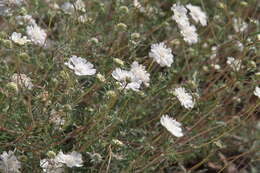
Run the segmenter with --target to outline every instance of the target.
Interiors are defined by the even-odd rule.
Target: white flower
[[[27,43],[28,42],[30,42],[30,40],[28,40],[26,36],[23,36],[23,38],[21,33],[19,33],[13,32],[10,38],[12,41],[20,45],[23,45]]]
[[[4,173],[17,173],[21,172],[18,170],[21,168],[21,164],[20,161],[17,160],[16,156],[15,156],[13,151],[8,151],[8,154],[5,150],[0,156],[0,171]]]
[[[236,33],[237,32],[245,32],[248,28],[248,24],[240,18],[236,19],[238,18],[233,18],[233,27]]]
[[[138,81],[136,82],[140,81],[143,82],[145,86],[149,86],[150,76],[150,74],[146,71],[144,66],[143,65],[139,65],[138,62],[134,61],[131,66],[131,72],[132,72],[134,77],[134,81]]]
[[[198,43],[198,34],[196,32],[196,27],[193,25],[191,25],[187,16],[187,10],[183,5],[175,4],[171,7],[171,9],[174,14],[173,13],[172,19],[175,20],[178,25],[179,29],[180,28],[182,36],[184,37],[184,41],[188,42],[188,44]]]
[[[44,159],[40,160],[40,165],[42,168],[44,173],[63,173],[65,171],[63,167],[63,164],[58,162],[57,162],[56,158],[52,159]]]
[[[64,13],[69,14],[73,14],[75,11],[73,4],[72,4],[69,2],[65,2],[65,3],[61,5],[61,8]]]
[[[184,41],[185,41],[189,44],[197,43],[198,41],[198,34],[196,32],[196,27],[193,25],[188,25],[186,26],[182,26],[180,27],[181,31],[181,33],[183,36]]]
[[[82,156],[80,153],[74,151],[68,154],[64,154],[61,150],[56,157],[55,160],[58,162],[65,164],[69,167],[71,168],[74,167],[80,167],[84,166],[81,164],[83,163]]]
[[[150,53],[149,54],[150,57],[154,59],[154,61],[155,61],[163,67],[165,66],[170,67],[173,62],[173,57],[174,57],[172,53],[172,50],[171,49],[166,47],[166,45],[162,42],[157,44],[152,44]]]
[[[94,75],[96,73],[96,69],[92,68],[94,67],[92,63],[88,62],[87,60],[80,57],[78,57],[74,55],[68,60],[70,61],[63,63],[71,69],[74,70],[75,74],[80,76],[85,75]]]
[[[235,71],[239,71],[241,67],[242,61],[240,59],[236,59],[232,57],[227,57],[227,64]]]
[[[44,46],[47,35],[45,31],[38,26],[37,25],[33,25],[31,26],[27,26],[26,31],[26,32],[28,36],[34,44],[41,46]]]
[[[120,69],[121,68],[116,68],[112,73],[112,77],[118,81],[120,82],[121,89],[131,89],[135,91],[139,91],[140,85],[142,84],[138,81],[139,82],[134,81],[134,76],[132,72]]]
[[[181,124],[175,120],[171,118],[167,115],[163,115],[160,120],[160,123],[173,135],[177,137],[182,137],[183,135],[183,133],[181,128]]]
[[[173,13],[172,19],[175,20],[178,25],[186,26],[189,25],[189,20],[187,14],[187,9],[182,5],[177,4],[173,4],[172,8],[171,6],[171,10],[172,10],[174,14]]]
[[[24,74],[20,74],[14,73],[11,78],[11,81],[15,83],[16,83],[22,87],[24,87],[28,89],[32,89],[33,87],[33,85],[31,81],[31,78],[28,77]]]
[[[186,92],[185,88],[181,87],[177,88],[174,91],[175,94],[179,101],[180,101],[181,105],[188,109],[189,109],[193,108],[195,104],[193,100],[191,95],[190,94]]]
[[[189,13],[193,19],[197,24],[199,21],[202,26],[206,26],[207,24],[207,17],[205,13],[206,12],[203,12],[199,6],[196,6],[189,4],[187,6],[186,4],[186,9],[187,7],[190,11]]]
[[[260,98],[260,87],[256,87],[254,91],[254,95]]]

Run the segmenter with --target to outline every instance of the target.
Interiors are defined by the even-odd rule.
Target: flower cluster
[[[174,14],[173,13],[172,19],[176,21],[177,24],[181,31],[180,31],[185,41],[189,44],[193,44],[198,42],[198,35],[196,31],[196,27],[194,25],[190,24],[187,14],[188,10],[190,11],[189,13],[192,18],[197,24],[199,21],[202,26],[206,26],[207,24],[207,17],[205,13],[200,9],[200,7],[189,4],[185,6],[177,4],[173,4],[173,5],[171,8]]]
[[[55,157],[47,159],[42,159],[40,162],[40,166],[42,167],[44,172],[49,173],[60,173],[64,172],[64,165],[65,165],[70,168],[75,167],[80,167],[84,166],[81,164],[83,163],[82,156],[81,154],[75,151],[72,152],[68,154],[64,154],[61,150]]]
[[[139,87],[140,89],[142,82],[145,86],[149,86],[150,76],[150,74],[146,71],[144,66],[140,65],[138,62],[134,61],[131,66],[131,70],[129,71],[123,70],[120,68],[116,68],[112,73],[113,78],[119,81],[121,90],[122,89],[131,89],[135,91],[139,91]]]

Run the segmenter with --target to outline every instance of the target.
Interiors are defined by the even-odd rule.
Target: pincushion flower
[[[19,44],[19,45],[23,45],[29,42],[31,41],[29,40],[28,40],[26,36],[23,36],[23,38],[21,33],[19,33],[13,32],[10,38],[13,42]]]
[[[183,133],[181,128],[181,124],[175,120],[171,118],[167,115],[163,115],[160,120],[161,125],[162,125],[173,135],[177,137],[182,137],[183,135]]]
[[[183,36],[184,41],[185,41],[189,44],[197,43],[198,41],[198,35],[196,31],[196,27],[193,25],[189,25],[185,26],[182,26],[180,27],[182,36]]]
[[[205,13],[206,12],[203,12],[199,6],[196,6],[189,4],[185,6],[187,7],[186,8],[190,10],[189,14],[190,14],[192,18],[197,24],[199,21],[202,26],[206,26],[207,24],[207,17]]]
[[[183,106],[188,109],[189,109],[193,108],[195,104],[193,100],[191,95],[190,94],[186,92],[185,88],[181,87],[177,88],[174,91],[174,93],[180,102],[182,106]]]
[[[61,150],[56,157],[57,158],[55,158],[57,162],[65,164],[69,167],[71,168],[74,167],[80,167],[84,166],[81,164],[83,163],[82,156],[81,154],[75,151],[72,152],[68,154],[64,154]]]
[[[235,71],[239,71],[241,67],[242,63],[243,62],[239,59],[235,59],[234,57],[227,57],[227,64]]]
[[[30,40],[35,44],[40,46],[44,46],[46,38],[47,38],[47,35],[45,31],[38,26],[36,25],[30,25],[32,26],[27,26],[26,31],[27,34]]]
[[[131,70],[130,71],[132,72],[133,76],[133,80],[137,82],[140,81],[142,84],[143,82],[145,86],[149,86],[150,76],[150,74],[146,71],[144,66],[143,65],[139,65],[139,63],[135,61],[134,61],[131,66]]]
[[[21,164],[20,161],[17,160],[16,156],[15,156],[13,151],[8,151],[8,154],[5,150],[0,156],[0,171],[4,173],[17,173],[21,172],[18,170],[21,168]]]
[[[130,71],[123,70],[119,68],[116,68],[112,73],[112,77],[118,81],[119,81],[121,88],[119,89],[131,89],[135,91],[139,91],[139,90],[141,83],[140,81],[136,81],[134,76],[132,72]]]
[[[256,96],[259,98],[260,98],[260,87],[255,87],[254,94]]]
[[[189,25],[189,20],[187,14],[187,9],[182,5],[177,4],[173,4],[172,8],[171,6],[171,10],[172,10],[174,14],[173,13],[172,19],[175,20],[178,25],[182,25],[185,26]]]
[[[87,61],[87,60],[80,57],[78,57],[74,55],[70,57],[69,61],[64,63],[67,66],[71,69],[74,70],[75,74],[79,76],[88,75],[94,75],[96,73],[96,69],[92,68],[95,66],[93,64]]]
[[[161,43],[153,44],[152,43],[150,54],[149,52],[149,57],[153,58],[153,60],[157,62],[160,66],[164,67],[165,66],[170,67],[173,62],[174,55],[173,57],[172,51],[171,49],[166,47],[166,46],[162,41]]]

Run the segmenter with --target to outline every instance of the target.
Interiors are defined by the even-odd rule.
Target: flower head
[[[27,26],[26,31],[27,34],[29,38],[33,43],[40,46],[44,46],[47,36],[46,32],[38,26],[36,25],[30,25],[32,26]]]
[[[139,91],[140,85],[141,85],[140,81],[135,81],[135,78],[132,72],[130,71],[123,70],[119,68],[116,68],[112,73],[113,78],[120,82],[121,89],[131,89],[135,91]]]
[[[183,133],[181,128],[181,124],[175,120],[171,118],[167,115],[163,115],[160,120],[160,123],[173,135],[177,137],[182,137],[183,135]]]
[[[254,95],[260,98],[260,87],[256,87],[254,91]]]
[[[166,45],[162,42],[157,44],[152,44],[150,53],[149,54],[150,57],[154,59],[154,61],[155,61],[163,67],[165,66],[170,67],[173,62],[174,55],[173,57],[172,51],[171,49],[166,47]]]
[[[24,74],[20,74],[14,73],[12,77],[11,76],[11,81],[15,83],[16,83],[22,87],[24,87],[30,90],[31,89],[33,88],[33,85],[31,81],[31,78],[28,77]]]
[[[134,61],[131,66],[131,71],[133,75],[133,80],[138,82],[139,80],[142,84],[143,82],[145,86],[149,86],[150,76],[150,74],[146,71],[144,66],[143,65],[139,65],[138,62]]]
[[[92,68],[94,67],[93,64],[92,64],[86,60],[80,57],[75,56],[74,54],[69,60],[70,61],[63,63],[71,69],[74,70],[75,74],[80,76],[87,75],[94,75],[96,73],[96,69]]]
[[[29,42],[31,41],[29,40],[28,40],[26,36],[23,36],[23,38],[21,33],[19,33],[13,32],[10,38],[12,41],[20,45],[23,45]]]
[[[190,94],[186,92],[185,88],[181,87],[177,88],[174,91],[175,94],[179,101],[180,101],[181,105],[188,109],[189,109],[193,108],[195,103],[194,102],[191,95]]]
[[[174,14],[173,13],[172,19],[175,20],[178,25],[182,25],[184,26],[189,25],[189,20],[187,14],[187,9],[182,5],[177,4],[173,4],[172,8],[171,6],[171,10],[172,10]]]
[[[189,13],[193,19],[197,24],[199,21],[202,26],[206,26],[207,24],[207,17],[205,13],[206,12],[203,12],[199,6],[196,6],[189,4],[187,6],[186,4],[186,9],[187,7],[190,11]]]
[[[21,172],[18,170],[21,168],[21,164],[20,161],[17,160],[16,156],[15,156],[13,151],[8,151],[8,154],[5,150],[0,156],[0,171],[1,171],[5,173],[17,173]]]
[[[75,151],[72,152],[68,154],[64,154],[61,150],[56,157],[56,161],[67,165],[67,166],[71,168],[74,167],[80,167],[84,166],[81,164],[83,163],[82,156],[81,154]]]
[[[185,26],[182,26],[180,27],[182,36],[183,36],[184,41],[185,41],[189,44],[197,43],[198,41],[198,35],[196,31],[196,27],[193,25],[189,25]]]

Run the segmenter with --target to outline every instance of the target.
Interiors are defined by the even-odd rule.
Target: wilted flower
[[[67,165],[67,166],[71,168],[74,167],[80,167],[84,166],[81,164],[83,163],[82,156],[81,154],[75,151],[72,152],[68,154],[64,154],[61,150],[56,157],[56,161]]]
[[[17,160],[16,156],[15,156],[13,151],[8,151],[8,154],[5,150],[0,156],[0,171],[4,173],[17,173],[21,172],[18,170],[21,168],[21,164],[20,161]]]
[[[183,135],[183,133],[181,128],[181,124],[175,120],[171,118],[167,115],[163,115],[160,120],[161,125],[162,125],[173,135],[177,137],[182,137]]]
[[[80,76],[85,75],[94,75],[96,73],[96,69],[92,68],[94,67],[92,63],[88,62],[87,60],[80,57],[78,57],[74,55],[70,57],[69,61],[64,63],[67,66],[71,69],[74,70],[75,74]]]
[[[24,87],[28,89],[32,89],[33,87],[33,85],[31,81],[31,78],[28,77],[24,74],[20,74],[14,73],[12,77],[11,76],[11,81],[16,83],[22,87]]]
[[[242,62],[241,61],[240,59],[236,59],[232,57],[227,57],[227,64],[235,71],[239,71],[241,67]]]
[[[15,17],[15,18],[19,25],[26,25],[24,24],[31,25],[36,25],[36,22],[31,15],[25,15],[23,16],[19,16]]]
[[[65,2],[65,3],[61,5],[61,8],[64,13],[69,14],[73,14],[75,11],[73,4],[72,4],[69,2]]]
[[[81,0],[77,0],[74,5],[75,5],[76,10],[84,12],[87,11],[85,9],[85,5],[83,1]]]
[[[143,65],[139,65],[138,62],[134,61],[131,66],[131,71],[133,74],[133,79],[134,81],[144,83],[145,86],[149,86],[150,76],[150,74],[146,71],[144,66]]]
[[[206,12],[203,12],[199,6],[196,6],[189,4],[187,6],[186,4],[186,9],[187,7],[190,11],[189,13],[195,22],[197,22],[198,23],[199,21],[202,26],[206,26],[207,24],[207,17],[205,13]]]
[[[153,44],[152,44],[150,53],[149,54],[150,57],[154,59],[154,61],[155,61],[163,67],[165,66],[170,67],[173,62],[173,57],[174,57],[172,53],[172,50],[171,49],[166,47],[166,46],[162,41],[161,43]]]
[[[26,31],[27,34],[30,40],[35,44],[40,46],[44,46],[47,36],[46,32],[38,26],[37,25],[33,25],[31,26],[27,26]]]
[[[134,7],[140,11],[141,13],[145,12],[145,8],[143,7],[142,6],[138,0],[134,0],[133,3]]]
[[[44,173],[63,173],[64,171],[63,164],[58,162],[57,162],[56,158],[53,158],[49,159],[44,159],[40,160],[40,165],[42,168]]]
[[[174,93],[180,102],[182,106],[186,107],[185,108],[189,109],[193,108],[195,103],[194,102],[191,95],[190,94],[186,92],[185,88],[181,87],[177,88],[174,91]]]
[[[245,32],[248,28],[248,24],[240,18],[233,18],[233,27],[236,33],[237,32]]]
[[[31,41],[29,40],[28,40],[26,36],[23,36],[23,38],[21,33],[19,33],[13,32],[10,38],[12,41],[20,45],[23,45],[29,42]]]
[[[256,96],[260,98],[260,87],[255,87],[254,94]]]
[[[138,80],[138,82],[134,80],[134,76],[132,72],[120,69],[121,68],[116,68],[112,73],[113,78],[120,82],[121,89],[131,89],[135,91],[139,91],[139,89],[141,84]]]

